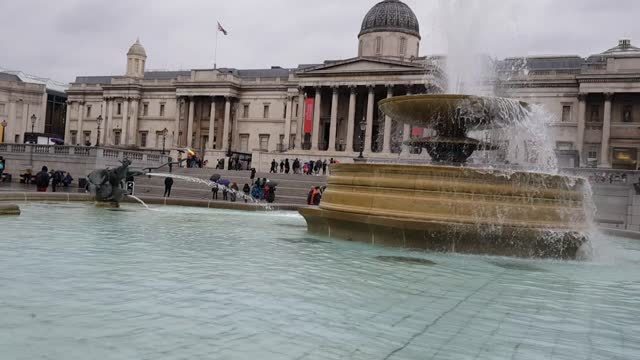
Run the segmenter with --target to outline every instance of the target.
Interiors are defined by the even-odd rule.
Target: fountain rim
[[[504,97],[471,95],[465,94],[413,94],[409,95],[395,96],[383,99],[379,101],[379,105],[382,105],[392,103],[398,103],[406,101],[413,101],[421,99],[438,100],[445,102],[448,101],[454,102],[456,101],[469,100],[488,101],[501,99],[510,101],[517,102],[524,107],[528,107],[530,104],[524,101]]]

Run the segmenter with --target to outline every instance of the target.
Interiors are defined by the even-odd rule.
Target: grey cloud
[[[124,73],[125,53],[138,36],[149,54],[148,67],[159,69],[182,69],[212,67],[217,19],[230,31],[229,37],[219,37],[218,65],[245,68],[255,68],[276,65],[291,67],[301,63],[317,63],[324,60],[354,57],[357,52],[357,36],[362,18],[376,0],[325,0],[321,2],[303,2],[296,0],[150,0],[66,0],[53,3],[46,0],[4,0],[0,5],[0,49],[0,66],[71,82],[77,75],[115,75]],[[596,0],[405,0],[416,12],[421,24],[422,54],[442,54],[448,49],[445,34],[448,26],[464,20],[454,18],[443,22],[442,7],[456,1],[467,7],[474,6],[472,23],[478,23],[478,47],[496,57],[517,56],[532,54],[576,54],[585,56],[614,47],[619,37],[628,36],[640,43],[640,29],[636,25],[635,14],[640,13],[640,1],[632,0],[604,1]]]

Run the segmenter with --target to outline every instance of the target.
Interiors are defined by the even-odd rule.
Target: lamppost
[[[163,140],[162,155],[165,155],[166,135],[167,137],[168,130],[169,129],[165,128],[162,130]]]
[[[100,126],[103,119],[101,114],[96,118],[97,126],[97,132],[96,147],[99,147],[100,143]]]
[[[0,126],[2,126],[2,137],[0,142],[3,143],[4,143],[5,137],[5,132],[7,124],[7,122],[8,121],[4,120],[0,123]]]
[[[360,123],[360,137],[361,141],[360,148],[360,152],[358,158],[360,159],[364,158],[363,155],[364,146],[365,142],[365,137],[366,123],[364,119],[364,117]]]
[[[30,119],[31,119],[31,126],[32,124],[31,131],[32,129],[31,133],[33,134],[34,133],[34,129],[36,121],[37,121],[37,117],[33,114]]]

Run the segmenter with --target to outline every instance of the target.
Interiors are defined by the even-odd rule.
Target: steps
[[[319,176],[284,174],[257,173],[256,178],[265,178],[278,182],[275,203],[302,205],[306,204],[307,193],[312,186],[321,186],[326,185],[328,176]],[[237,183],[241,190],[245,183],[251,185],[250,171],[237,171],[206,169],[196,169],[174,168],[171,174],[189,176],[207,180],[214,174],[220,174],[221,178]],[[171,194],[172,198],[200,199],[205,200],[211,199],[212,195],[211,190],[203,184],[191,183],[179,179],[175,179]],[[135,191],[137,195],[152,196],[162,196],[164,192],[164,177],[137,177]],[[221,191],[217,198],[222,199]]]

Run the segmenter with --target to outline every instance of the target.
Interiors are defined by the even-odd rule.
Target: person
[[[250,196],[251,189],[250,188],[249,184],[245,183],[243,189],[245,203],[247,203]]]
[[[284,169],[285,165],[284,160],[281,160],[280,163],[280,173],[284,173]]]
[[[3,157],[1,155],[0,158],[0,182],[4,181],[3,180],[3,173],[5,169],[6,163]]]
[[[290,165],[288,157],[287,159],[285,159],[284,167],[285,169],[285,174],[289,174],[290,170]]]
[[[222,193],[223,195],[223,201],[227,201],[228,199],[228,191],[227,187],[223,187]]]
[[[173,158],[172,157],[168,157],[168,162],[169,172],[172,173],[173,162]]]
[[[326,160],[327,159],[323,160],[322,165],[322,171],[323,175],[326,175],[327,168],[327,164],[328,165]]]
[[[73,179],[69,172],[67,172],[63,180],[63,186],[65,187],[69,187],[71,184],[73,180]]]
[[[257,183],[254,183],[252,188],[251,191],[251,195],[255,200],[259,200],[261,194],[261,190]]]
[[[177,160],[178,164],[178,167],[181,168],[182,166],[182,160],[183,162],[182,156],[182,152],[178,152]]]
[[[322,196],[322,192],[319,186],[316,186],[314,190],[314,193],[312,199],[312,205],[316,206],[320,205],[320,203]]]
[[[231,192],[230,196],[230,200],[231,202],[235,202],[237,197],[237,194],[239,190],[239,188],[236,182],[233,182],[230,188]]]
[[[62,183],[62,173],[59,171],[52,170],[50,174],[51,178],[51,180],[52,192],[56,192],[59,184]]]
[[[277,173],[277,167],[278,167],[277,163],[275,159],[273,159],[271,163],[271,166],[270,173]]]
[[[50,176],[48,172],[48,168],[45,166],[43,166],[40,172],[36,174],[35,183],[36,181],[37,191],[40,192],[46,192],[49,185],[50,177]]]
[[[255,174],[256,176],[256,170],[255,168],[251,168],[251,174],[250,176],[251,184],[254,184]]]
[[[309,161],[309,166],[307,171],[307,175],[311,175],[313,174],[315,162],[312,160]]]
[[[306,200],[307,205],[312,205],[312,201],[315,190],[315,188],[313,185],[307,195],[307,202]]]
[[[170,197],[171,193],[171,189],[174,182],[173,178],[171,177],[166,177],[164,182],[165,184],[165,188],[164,197],[166,198]]]
[[[218,193],[219,189],[217,184],[214,184],[212,188],[212,200],[217,200],[218,198]]]
[[[320,172],[322,168],[322,164],[323,164],[322,160],[317,160],[315,164],[315,170],[314,168],[315,175],[319,175]]]
[[[293,162],[293,170],[294,174],[298,174],[300,170],[300,162],[298,158],[295,158]]]
[[[265,195],[265,200],[269,203],[273,203],[275,200],[275,195],[276,187],[274,186],[268,186],[268,191]]]

